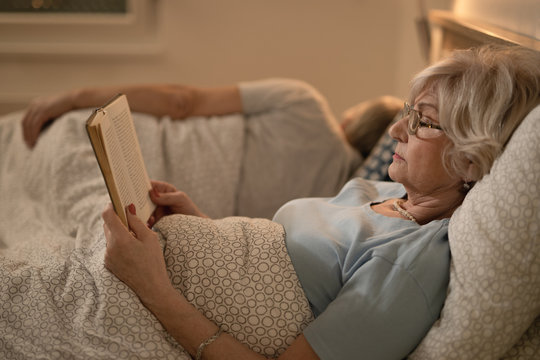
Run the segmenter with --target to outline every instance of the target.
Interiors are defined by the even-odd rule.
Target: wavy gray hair
[[[443,161],[447,170],[468,181],[477,181],[488,173],[494,161],[500,154],[514,131],[529,112],[540,103],[540,52],[518,46],[487,45],[477,48],[454,51],[450,56],[420,72],[412,79],[410,98],[411,105],[421,92],[431,89],[438,98],[439,121],[453,145],[448,147],[443,154]],[[474,164],[472,174],[468,171],[470,163]]]

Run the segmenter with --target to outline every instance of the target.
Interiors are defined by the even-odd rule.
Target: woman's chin
[[[398,168],[398,166],[395,161],[391,163],[388,169],[388,175],[391,180],[395,182],[401,182],[400,179],[400,171]]]

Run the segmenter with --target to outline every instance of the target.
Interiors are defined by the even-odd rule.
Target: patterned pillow
[[[489,175],[485,176],[470,192],[461,206],[452,216],[449,226],[449,240],[452,256],[449,291],[441,316],[410,358],[415,359],[501,359],[539,359],[540,349],[540,182],[540,106],[537,106],[524,120],[512,137],[502,155],[496,160]]]

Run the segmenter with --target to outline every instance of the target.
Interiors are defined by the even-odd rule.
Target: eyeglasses
[[[436,129],[441,131],[445,131],[439,125],[433,124],[431,119],[424,117],[420,111],[416,110],[405,101],[404,106],[402,113],[402,117],[408,116],[408,133],[411,135],[416,135],[419,128],[422,127],[428,129]]]

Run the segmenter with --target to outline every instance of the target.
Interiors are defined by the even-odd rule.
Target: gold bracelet
[[[223,329],[219,328],[217,332],[213,335],[202,342],[198,347],[196,355],[195,360],[201,360],[202,358],[202,354],[206,347],[210,345],[213,342],[223,333]]]

